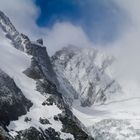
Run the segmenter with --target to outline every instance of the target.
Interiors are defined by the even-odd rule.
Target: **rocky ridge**
[[[16,119],[18,119],[17,121],[13,121],[12,124],[16,126],[19,122],[20,124],[23,117],[25,119],[21,124],[29,127],[19,130],[15,128],[12,129],[8,127],[8,131],[6,125],[8,125],[7,119],[4,125],[1,124],[0,138],[10,140],[33,140],[31,139],[38,140],[49,140],[47,139],[54,140],[68,139],[85,140],[92,140],[93,138],[89,136],[89,135],[85,130],[84,126],[80,122],[72,113],[69,106],[64,102],[62,95],[57,89],[58,83],[55,72],[53,70],[51,62],[46,50],[46,49],[43,45],[43,40],[38,40],[35,42],[31,42],[29,38],[26,35],[20,34],[12,24],[7,16],[2,12],[0,12],[0,26],[4,33],[5,37],[11,41],[11,45],[17,49],[22,51],[22,53],[27,53],[31,58],[31,63],[30,67],[24,70],[23,73],[27,75],[22,77],[30,81],[35,81],[36,85],[35,84],[36,89],[32,95],[33,97],[35,93],[40,93],[39,97],[41,98],[36,105],[42,109],[43,117],[48,117],[44,116],[45,110],[57,109],[61,113],[54,112],[55,115],[52,115],[51,118],[48,118],[50,122],[49,124],[43,124],[38,121],[34,122],[37,116],[33,116],[32,112],[34,111],[35,103],[34,101],[28,101],[33,99],[32,98],[26,99],[23,92],[18,87],[10,77],[2,72],[0,74],[2,81],[0,85],[0,97],[2,97],[2,102],[6,102],[9,107],[6,106],[5,105],[4,112],[9,108],[10,108],[10,112],[8,111],[9,114],[6,114],[9,119],[8,120],[9,121]],[[15,111],[12,107],[12,100],[18,103],[22,109],[21,110],[15,109]],[[15,113],[17,110],[17,116],[13,116],[9,113]],[[59,125],[60,129],[56,128],[55,124]],[[28,114],[18,118],[18,117],[26,113]],[[2,79],[6,77],[6,82]],[[38,108],[35,108],[35,111],[38,111]],[[8,87],[8,90],[3,87]],[[11,93],[9,98],[9,92]],[[41,100],[42,104],[39,104]],[[29,107],[31,107],[33,103],[33,108]],[[3,100],[5,97],[6,101]],[[29,112],[27,112],[29,109],[30,108]],[[31,114],[31,117],[28,116]],[[27,77],[31,79],[25,78]],[[47,115],[47,111],[46,113],[45,115]]]

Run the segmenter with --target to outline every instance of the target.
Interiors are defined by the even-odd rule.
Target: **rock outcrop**
[[[8,132],[3,131],[0,133],[0,137],[5,138],[9,140],[67,140],[73,139],[80,140],[93,140],[86,131],[85,127],[81,124],[79,120],[74,116],[68,104],[64,100],[61,92],[58,91],[59,85],[56,74],[54,70],[49,56],[43,43],[42,39],[37,40],[36,42],[32,42],[27,36],[20,33],[15,28],[12,24],[9,19],[4,13],[0,12],[0,27],[3,31],[5,36],[4,41],[10,40],[9,46],[13,46],[15,50],[18,49],[18,58],[15,53],[14,60],[19,58],[19,54],[24,55],[23,61],[30,60],[27,62],[31,62],[30,67],[23,70],[21,68],[22,62],[19,66],[19,71],[14,75],[17,84],[18,80],[16,79],[21,79],[19,84],[21,89],[15,84],[14,80],[7,75],[7,74],[0,70],[0,126]],[[27,100],[23,94],[26,94]],[[33,104],[33,106],[29,111],[29,109]],[[25,115],[19,118],[17,118],[22,115]],[[10,123],[7,130],[7,125]],[[17,121],[11,121],[15,119]],[[13,65],[16,67],[16,64]],[[10,67],[6,67],[7,69]],[[24,82],[24,84],[21,83]]]
[[[0,123],[5,129],[5,126],[9,125],[9,122],[12,120],[17,120],[19,116],[26,114],[29,109],[32,105],[31,101],[30,101],[27,99],[25,97],[22,92],[17,86],[12,78],[11,78],[5,73],[1,70],[0,71]]]

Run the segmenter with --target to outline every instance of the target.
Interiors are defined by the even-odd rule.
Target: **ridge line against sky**
[[[86,34],[87,38],[93,42],[99,44],[105,44],[111,42],[115,40],[119,37],[123,30],[122,29],[126,22],[125,22],[127,18],[125,11],[121,8],[112,0],[85,0],[87,1],[79,0],[13,0],[10,1],[6,0],[0,0],[1,4],[0,8],[7,13],[15,24],[17,28],[21,29],[21,32],[23,29],[25,33],[30,34],[35,31],[37,35],[34,36],[41,35],[42,35],[42,29],[46,28],[49,30],[53,29],[54,26],[55,28],[55,24],[60,24],[64,25],[64,23],[71,25],[73,27],[80,28],[82,29],[84,34]],[[31,24],[30,26],[26,21],[30,22]]]
[[[140,4],[140,0],[85,0],[90,3],[79,3],[84,5],[83,10],[84,14],[81,20],[80,16],[75,20],[72,15],[75,14],[77,18],[77,14],[73,13],[67,17],[71,17],[67,20],[64,19],[59,21],[56,17],[55,21],[51,19],[51,15],[55,15],[59,17],[62,13],[67,16],[71,10],[71,8],[62,7],[62,11],[56,12],[53,3],[50,9],[50,13],[48,13],[49,17],[42,16],[42,9],[39,1],[47,1],[64,2],[64,0],[8,0],[0,0],[0,9],[5,12],[19,31],[24,33],[28,35],[32,40],[36,40],[38,38],[43,37],[45,44],[50,55],[54,54],[58,50],[65,46],[70,44],[75,45],[81,47],[92,47],[99,48],[103,51],[108,52],[115,56],[118,60],[115,69],[118,74],[115,75],[127,78],[131,78],[140,82],[140,77],[139,73],[140,69],[139,64],[140,58],[139,54],[140,50],[140,38],[139,40],[140,32],[140,20],[139,16],[140,10],[139,6]],[[96,24],[94,27],[91,21],[91,26],[87,23],[89,22],[90,16]],[[43,26],[41,26],[41,19],[45,20]],[[100,17],[100,22],[96,22],[97,17]],[[104,40],[107,36],[107,42],[104,44]],[[77,0],[77,2],[84,2],[81,0]],[[51,27],[45,23],[52,24]],[[48,10],[45,6],[46,11],[46,15]],[[110,18],[114,18],[113,22]],[[65,0],[66,2],[71,0]],[[65,10],[69,10],[66,13]],[[85,17],[87,19],[85,22]],[[90,4],[91,8],[88,5]],[[55,5],[58,6],[58,4]],[[50,23],[48,21],[49,19]]]

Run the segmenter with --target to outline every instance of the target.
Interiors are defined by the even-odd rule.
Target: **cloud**
[[[83,47],[90,46],[91,46],[91,43],[81,27],[77,26],[74,25],[69,22],[61,22],[63,23],[56,22],[53,26],[52,28],[46,28],[48,27],[42,28],[38,26],[37,27],[36,21],[40,13],[40,9],[38,9],[33,0],[0,0],[0,9],[8,16],[19,32],[25,33],[27,35],[32,39],[34,40],[41,37],[44,39],[44,42],[47,47],[49,53],[52,54],[59,49],[70,44]]]
[[[36,20],[39,15],[40,11],[39,10],[34,3],[33,0],[0,0],[0,10],[2,10],[10,19],[17,29],[21,32],[31,36],[34,34],[34,35],[34,36],[38,35],[40,31],[36,24]],[[33,33],[37,33],[35,34]]]
[[[36,39],[39,37],[43,37],[46,46],[48,51],[51,55],[56,51],[60,49],[64,46],[66,46],[70,44],[82,47],[93,46],[97,47],[96,46],[96,45],[91,42],[87,35],[84,31],[82,27],[79,25],[75,25],[69,22],[57,22],[51,27],[53,28],[41,28],[36,25],[36,20],[38,17],[40,13],[40,9],[36,6],[33,0],[0,0],[0,9],[6,13],[19,31],[24,33],[28,35],[32,39]],[[139,40],[140,32],[140,17],[139,19],[140,7],[139,9],[140,1],[138,0],[111,0],[114,2],[122,9],[126,12],[129,18],[129,24],[125,27],[121,28],[124,32],[120,35],[121,37],[113,43],[109,44],[108,47],[101,46],[102,50],[107,51],[114,55],[119,59],[114,67],[116,70],[116,75],[122,77],[129,79],[135,79],[140,81],[140,73],[139,75],[140,68],[139,64],[140,56],[139,58],[140,46],[140,38]],[[109,25],[104,25],[107,26],[111,26]]]
[[[128,83],[128,81],[132,81],[138,83],[136,84],[140,85],[140,17],[139,19],[140,7],[139,9],[140,1],[138,0],[117,0],[116,3],[126,11],[128,16],[129,16],[129,20],[128,21],[129,23],[124,30],[124,33],[119,40],[117,40],[113,45],[112,43],[110,47],[109,45],[108,51],[110,52],[117,57],[117,60],[115,64],[114,65],[114,69],[116,76],[117,77],[122,80]]]
[[[37,6],[41,7],[41,11],[40,15],[37,19],[37,21],[38,25],[43,26],[48,26],[52,27],[56,22],[64,22],[66,21],[72,23],[73,25],[77,25],[81,26],[86,33],[90,39],[97,43],[107,43],[116,39],[121,33],[121,27],[124,25],[125,21],[125,15],[123,9],[122,9],[111,0],[88,0],[84,1],[78,0],[50,0],[52,1],[44,0],[36,0]]]
[[[0,10],[4,12],[10,19],[13,24],[19,32],[23,33],[28,36],[31,40],[35,40],[42,37],[46,39],[48,29],[44,28],[42,28],[38,27],[36,23],[36,19],[37,19],[40,13],[40,9],[35,6],[34,0],[4,0],[0,0]],[[55,49],[54,47],[53,49]]]
[[[49,53],[52,54],[54,54],[55,51],[59,50],[63,47],[67,46],[68,45],[74,45],[82,47],[91,47],[93,45],[90,41],[87,36],[84,32],[81,27],[77,26],[75,26],[72,24],[68,22],[65,22],[61,23],[57,23],[52,27],[54,28],[48,29],[46,38],[45,39]]]
[[[87,46],[99,47],[91,41],[83,29],[81,25],[75,25],[69,22],[57,22],[50,28],[41,28],[37,26],[36,21],[40,13],[40,9],[35,5],[34,0],[0,0],[0,9],[6,13],[19,31],[29,35],[30,38],[34,40],[39,37],[43,37],[45,44],[50,55],[61,48],[70,44],[82,47],[89,47]],[[103,45],[100,47],[102,51],[105,51],[110,54],[116,56],[117,60],[113,66],[114,74],[118,79],[126,82],[131,81],[135,81],[140,85],[140,48],[140,17],[139,19],[140,7],[139,9],[140,1],[138,0],[112,0],[119,8],[125,11],[127,18],[127,22],[125,27],[123,26],[117,29],[123,31],[119,34],[119,38],[113,42],[109,44]],[[111,24],[101,24],[105,27],[109,27]],[[115,32],[115,30],[111,29],[111,32]],[[95,30],[92,28],[91,33]],[[122,23],[119,20],[118,23]]]
[[[115,15],[113,17],[119,13],[120,12],[116,11],[116,6],[114,11],[110,9],[114,7],[110,2],[110,0],[108,4],[105,1],[102,3],[96,0],[94,2],[90,0],[87,1],[87,3],[83,3],[80,1],[78,1],[81,6],[83,11],[81,11],[84,17],[88,17],[87,18],[83,18],[81,22],[80,20],[78,25],[73,24],[75,23],[67,22],[60,22],[56,21],[51,28],[44,27],[44,28],[37,26],[36,21],[37,20],[39,16],[41,11],[35,4],[35,0],[0,0],[0,9],[5,12],[19,31],[28,35],[33,40],[42,37],[47,48],[50,54],[52,54],[57,50],[61,48],[70,44],[82,47],[85,47],[93,45],[94,47],[93,42],[90,41],[90,40],[87,32],[89,32],[95,37],[95,33],[98,39],[99,36],[105,37],[110,35],[110,30],[108,33],[108,27],[114,25],[114,19],[109,21],[111,15]],[[93,20],[96,18],[96,11],[98,16],[98,20],[94,22],[96,24],[93,24]],[[104,13],[105,9],[107,9],[107,11],[105,15],[101,15]],[[94,16],[90,16],[92,12],[94,13]],[[86,28],[90,30],[85,32],[85,28]],[[88,12],[87,16],[84,11],[88,11]],[[86,24],[82,25],[83,21]],[[89,10],[86,9],[90,6]],[[101,26],[98,22],[102,23]],[[102,7],[101,11],[99,9]],[[102,24],[103,21],[107,21],[103,23]],[[84,27],[83,26],[88,26],[84,28]],[[96,31],[96,30],[100,30],[101,31]],[[111,14],[110,16],[109,14],[110,12]],[[89,17],[93,17],[93,19],[91,18]],[[97,4],[97,6],[94,5]],[[92,7],[93,4],[93,9]],[[118,20],[117,16],[116,17]],[[106,31],[106,36],[105,34]]]
[[[124,20],[125,20],[123,10],[121,7],[116,4],[111,0],[107,1],[109,2],[103,1],[94,0],[96,1],[88,0],[85,2],[78,1],[81,9],[80,10],[81,14],[83,14],[82,18],[77,17],[78,21],[76,25],[73,21],[74,20],[67,22],[63,21],[59,22],[59,19],[56,19],[55,23],[52,23],[52,26],[49,28],[44,28],[44,33],[43,37],[45,38],[45,44],[47,44],[47,47],[48,51],[51,55],[56,51],[61,48],[70,44],[82,47],[86,47],[91,46],[97,47],[100,41],[100,45],[105,43],[107,41],[115,39],[115,37],[121,38],[121,33],[123,32]],[[94,43],[95,39],[97,44]],[[124,18],[123,20],[121,19]]]

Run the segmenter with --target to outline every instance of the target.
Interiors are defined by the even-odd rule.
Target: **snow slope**
[[[113,57],[108,56],[104,54],[100,53],[96,50],[92,48],[80,48],[73,46],[69,46],[65,48],[64,48],[56,53],[52,58],[52,62],[60,83],[60,87],[62,91],[66,91],[68,95],[69,93],[70,99],[72,95],[80,100],[82,106],[89,106],[93,104],[100,104],[107,100],[108,100],[117,94],[121,91],[120,85],[118,84],[116,80],[109,76],[106,70],[111,64],[113,60]]]
[[[73,140],[73,136],[70,134],[61,132],[62,125],[60,121],[56,121],[53,119],[54,115],[56,115],[62,112],[56,105],[50,106],[43,106],[42,104],[46,99],[46,97],[42,95],[38,92],[36,90],[36,82],[32,79],[28,78],[25,74],[21,73],[30,66],[31,61],[31,57],[24,53],[14,48],[11,43],[10,40],[5,38],[5,34],[0,29],[0,68],[4,71],[11,77],[13,78],[17,85],[22,91],[27,99],[31,100],[31,101],[33,104],[32,108],[30,110],[25,116],[21,116],[19,119],[19,120],[11,122],[9,126],[10,134],[15,135],[15,131],[25,130],[25,129],[31,127],[29,126],[34,126],[34,127],[39,129],[40,128],[44,129],[50,127],[50,126],[56,130],[56,131],[60,131],[61,133],[60,137],[64,139],[68,138],[72,138]],[[46,118],[50,121],[51,125],[50,124],[46,125],[42,125],[39,121],[40,116],[42,118]],[[29,122],[28,123],[24,121],[25,117],[27,117],[31,118],[31,121]]]
[[[89,128],[89,130],[92,134],[97,140],[100,139],[99,135],[102,136],[102,140],[140,140],[140,109],[139,111],[140,103],[140,97],[132,97],[128,98],[124,98],[115,100],[111,102],[107,103],[103,105],[87,107],[83,108],[76,102],[73,107],[73,113],[79,118],[81,122]]]
[[[139,110],[140,104],[140,88],[138,84],[133,81],[126,80],[122,79],[118,79],[118,81],[122,88],[122,92],[118,94],[111,99],[105,102],[104,104],[100,105],[93,105],[90,107],[81,107],[79,101],[75,101],[73,105],[73,112],[79,119],[88,129],[90,133],[94,136],[95,140],[140,140],[140,108]]]
[[[82,123],[87,127],[89,131],[96,140],[140,140],[140,108],[139,110],[140,104],[140,90],[139,86],[133,81],[126,81],[123,79],[119,79],[113,78],[112,74],[116,73],[114,68],[110,66],[112,62],[112,58],[107,56],[103,53],[99,52],[92,48],[76,48],[72,46],[69,48],[65,48],[59,51],[54,55],[52,60],[57,74],[60,82],[63,86],[63,89],[67,89],[64,91],[69,91],[70,95],[72,92],[71,87],[75,88],[76,93],[80,94],[79,98],[73,101],[72,108],[73,108],[73,112]],[[81,98],[89,98],[94,101],[96,96],[94,96],[96,92],[105,88],[113,79],[115,82],[115,84],[110,86],[108,91],[107,89],[104,94],[106,95],[106,100],[102,100],[102,98],[93,104],[91,101],[91,106],[87,106],[81,107]],[[90,87],[90,82],[93,83],[94,89],[90,91],[93,96],[88,95],[88,90]],[[101,73],[101,68],[105,72]],[[95,77],[98,75],[98,78]]]

